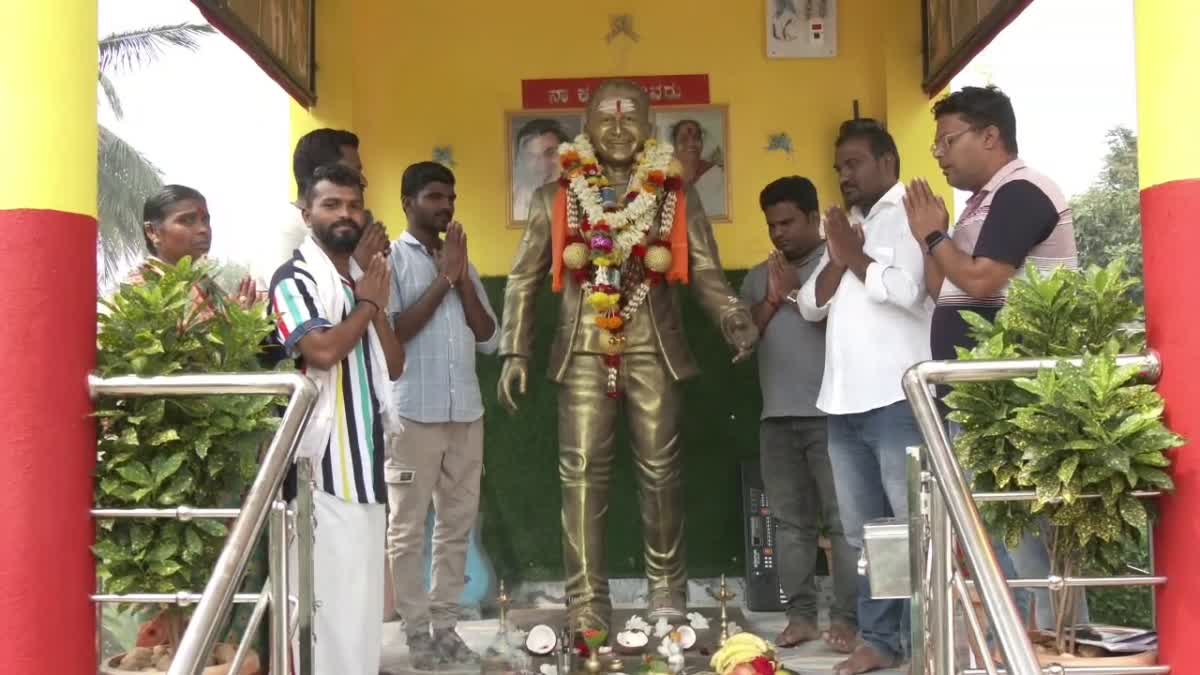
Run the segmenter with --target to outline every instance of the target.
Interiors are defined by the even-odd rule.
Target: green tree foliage
[[[1071,200],[1080,264],[1104,266],[1117,259],[1126,259],[1130,276],[1140,279],[1130,290],[1140,303],[1143,294],[1140,280],[1143,275],[1142,245],[1137,157],[1137,136],[1126,127],[1117,127],[1109,131],[1107,139],[1109,149],[1101,172],[1088,190]]]

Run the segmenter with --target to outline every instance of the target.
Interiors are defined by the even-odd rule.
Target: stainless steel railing
[[[285,476],[293,462],[297,445],[317,399],[315,384],[298,373],[261,373],[99,378],[89,377],[91,396],[204,395],[236,394],[289,395],[289,401],[278,428],[267,449],[258,472],[240,509],[206,509],[183,506],[172,509],[93,509],[95,518],[200,518],[233,519],[227,538],[203,593],[92,595],[94,602],[197,603],[179,646],[168,675],[201,675],[220,628],[235,602],[256,604],[229,672],[239,673],[250,640],[270,605],[272,610],[271,655],[273,667],[288,661],[290,636],[299,628],[301,673],[311,672],[311,631],[304,628],[311,625],[311,494],[311,468],[308,462],[300,462],[298,513],[292,513],[279,496]],[[270,519],[270,581],[262,594],[236,594],[254,550],[254,545]],[[299,538],[299,599],[288,598],[287,542],[293,530]],[[299,611],[291,611],[294,601]]]
[[[913,675],[949,675],[959,673],[956,662],[955,613],[959,606],[982,666],[960,671],[966,675],[1008,673],[1030,675],[1045,673],[1084,675],[1169,673],[1169,666],[1065,667],[1058,664],[1042,669],[1008,588],[1119,585],[1152,585],[1165,583],[1165,577],[1143,576],[1088,578],[1005,579],[976,505],[976,501],[1006,501],[1034,499],[1033,492],[971,493],[953,452],[930,385],[1003,380],[1032,375],[1065,362],[1081,363],[1076,359],[1026,359],[983,361],[930,361],[917,364],[904,375],[903,386],[925,441],[924,448],[909,448],[909,484],[910,504],[909,539],[913,610]],[[976,590],[1007,668],[994,665],[985,632],[973,610],[969,588]],[[1146,378],[1157,381],[1162,365],[1156,354],[1118,356],[1119,365],[1141,367]],[[972,580],[966,580],[952,554],[953,542],[959,542]],[[1159,493],[1147,492],[1137,496],[1152,497]]]

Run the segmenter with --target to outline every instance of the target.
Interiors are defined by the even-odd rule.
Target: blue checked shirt
[[[469,265],[469,277],[484,308],[496,326],[486,341],[478,342],[467,323],[462,302],[456,289],[448,292],[427,323],[405,346],[406,357],[404,374],[394,383],[393,403],[402,417],[424,423],[471,422],[481,418],[484,411],[476,370],[475,352],[494,353],[498,345],[498,323],[475,268]],[[394,318],[417,302],[439,275],[436,263],[424,246],[406,231],[392,246],[389,258],[393,278],[389,314]]]

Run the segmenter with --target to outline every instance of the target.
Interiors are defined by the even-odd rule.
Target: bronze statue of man
[[[549,377],[560,385],[558,400],[559,469],[562,488],[562,522],[569,619],[577,629],[608,629],[612,613],[606,562],[606,526],[614,437],[621,398],[628,419],[638,484],[651,616],[683,617],[686,606],[686,570],[679,430],[682,381],[700,372],[685,340],[674,284],[686,283],[741,360],[748,356],[759,336],[750,315],[725,279],[710,224],[693,189],[684,186],[669,147],[653,141],[648,96],[633,82],[613,80],[600,85],[589,100],[583,135],[559,150],[564,172],[558,183],[546,184],[534,194],[528,222],[507,282],[499,351],[504,360],[498,388],[499,401],[515,414],[514,392],[525,392],[532,342],[535,294],[549,273],[561,298],[561,316],[550,356]]]

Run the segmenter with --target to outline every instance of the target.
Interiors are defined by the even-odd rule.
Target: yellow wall
[[[354,129],[353,107],[355,77],[361,73],[354,65],[354,50],[346,48],[350,36],[354,34],[353,9],[362,0],[343,0],[342,8],[333,2],[316,2],[316,48],[318,64],[318,102],[310,111],[291,100],[291,141],[288,156],[284,159],[284,169],[288,175],[292,175],[291,149],[299,138],[310,131],[324,127]],[[293,180],[286,199],[290,201],[296,198]]]
[[[761,1],[695,0],[685,3],[588,3],[536,0],[505,2],[396,2],[392,0],[340,0],[337,10],[324,9],[318,28],[318,103],[311,116],[297,107],[293,116],[294,138],[320,123],[348,125],[360,135],[370,188],[369,204],[395,235],[405,226],[399,191],[400,175],[409,163],[430,158],[435,145],[453,145],[459,196],[458,217],[469,229],[472,259],[484,275],[506,274],[520,233],[506,227],[505,111],[520,108],[520,81],[525,78],[708,73],[712,102],[730,104],[729,154],[734,222],[714,225],[725,267],[744,268],[761,261],[770,247],[757,203],[757,193],[770,179],[797,173],[815,180],[824,206],[840,198],[832,171],[832,143],[839,123],[851,116],[853,99],[859,99],[861,115],[889,120],[900,146],[905,176],[924,175],[942,183],[928,152],[934,129],[920,85],[921,53],[919,3],[899,0],[841,0],[838,55],[835,59],[770,60],[765,57],[765,3]],[[633,12],[640,43],[621,38],[611,46],[604,41],[610,13]],[[794,155],[765,151],[767,135],[785,130],[793,137]]]

